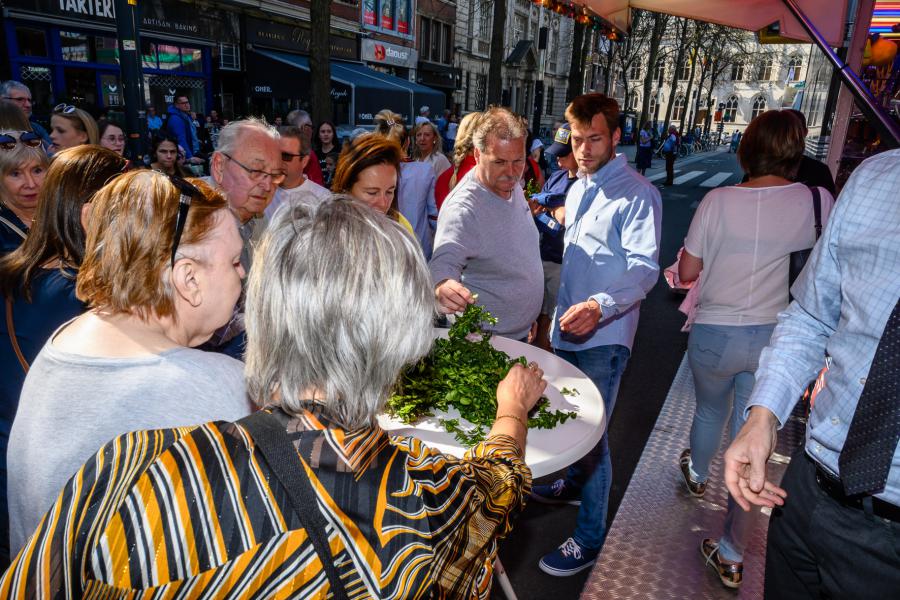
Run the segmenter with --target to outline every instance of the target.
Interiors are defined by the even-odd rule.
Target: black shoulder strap
[[[821,212],[821,198],[819,188],[811,185],[810,190],[813,196],[813,203],[816,235],[815,236],[816,240],[818,240],[821,234],[822,229]]]
[[[348,597],[330,551],[326,532],[327,522],[318,507],[316,495],[308,478],[302,469],[297,451],[276,417],[266,411],[259,411],[236,422],[248,431],[278,480],[288,493],[294,512],[299,518],[310,539],[328,577],[335,599],[344,600]]]

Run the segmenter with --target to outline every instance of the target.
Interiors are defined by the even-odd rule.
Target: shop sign
[[[265,47],[290,51],[308,56],[311,44],[311,34],[309,29],[255,18],[247,16],[246,41],[253,46]],[[358,60],[357,44],[355,39],[335,35],[331,35],[329,39],[331,59]]]
[[[363,60],[380,64],[398,66],[410,68],[415,68],[418,60],[418,55],[416,49],[371,39],[362,39],[361,52]]]
[[[240,43],[239,24],[237,13],[226,11],[197,2],[164,1],[140,2],[141,29],[148,32],[189,36],[217,42]],[[96,24],[115,25],[115,0],[5,0],[4,5],[7,9],[44,16],[51,15],[77,20],[83,24]]]

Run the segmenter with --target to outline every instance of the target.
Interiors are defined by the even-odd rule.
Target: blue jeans
[[[707,480],[710,464],[720,445],[724,427],[730,416],[729,440],[734,438],[744,423],[743,415],[755,382],[755,373],[761,351],[768,343],[776,324],[739,326],[693,324],[688,342],[688,360],[692,371],[695,390],[696,408],[690,433],[691,467],[700,482]],[[747,513],[740,509],[729,495],[724,535],[720,539],[720,555],[727,560],[741,562],[753,512]]]
[[[566,476],[566,486],[581,491],[581,504],[573,537],[583,548],[600,550],[606,537],[606,522],[609,492],[611,487],[612,469],[606,431],[599,442],[586,456],[569,467]],[[599,390],[604,402],[607,428],[614,409],[620,381],[630,356],[630,349],[621,345],[605,345],[578,351],[555,350],[557,355],[579,368],[589,377]]]

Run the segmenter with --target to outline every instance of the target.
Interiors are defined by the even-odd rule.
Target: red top
[[[435,185],[435,200],[439,211],[443,202],[449,194],[451,190],[466,174],[476,163],[473,155],[469,154],[463,160],[461,164],[457,167],[452,166],[443,172],[437,179]],[[449,185],[453,177],[455,172],[455,179],[454,186]]]
[[[315,151],[310,150],[309,160],[303,174],[309,179],[315,183],[322,185],[324,184],[323,174]]]

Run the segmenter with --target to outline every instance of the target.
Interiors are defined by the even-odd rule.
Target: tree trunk
[[[711,126],[713,113],[717,108],[711,106],[715,82],[715,75],[718,64],[718,59],[714,59],[711,66],[710,77],[710,84],[707,92],[706,103],[708,110],[704,126],[704,133],[709,134]]]
[[[584,45],[585,33],[585,25],[575,22],[570,67],[566,98],[567,103],[583,92],[583,85],[585,65]]]
[[[310,65],[312,121],[317,124],[333,118],[331,91],[330,62],[330,2],[326,0],[311,0],[310,5],[311,37],[310,42]],[[351,115],[351,119],[355,124],[355,115]]]
[[[488,80],[488,104],[500,105],[502,98],[502,70],[505,36],[505,29],[507,13],[506,0],[494,0],[494,4]]]
[[[611,77],[614,66],[615,58],[613,47],[614,42],[610,42],[607,51],[607,66],[604,75],[604,93],[606,96],[610,96],[610,85],[612,81],[612,77]]]
[[[681,19],[681,28],[677,39],[679,40],[677,54],[676,52],[675,66],[670,87],[670,96],[665,115],[664,124],[664,131],[668,130],[676,96],[679,73],[684,63],[687,46],[687,31],[689,24],[688,19]]]
[[[693,126],[693,112],[691,109],[692,100],[691,99],[691,94],[693,87],[697,58],[699,54],[698,50],[695,46],[692,50],[693,57],[692,58],[691,66],[688,83],[685,94],[686,100],[685,111],[680,123],[679,133],[684,134],[684,126],[690,114],[690,126],[689,131]]]
[[[659,58],[659,50],[665,26],[665,21],[659,13],[653,13],[653,28],[650,41],[649,56],[647,71],[643,84],[643,94],[640,117],[638,121],[638,126],[643,127],[643,123],[653,118],[649,113],[649,103],[653,81],[653,77],[656,64]]]

